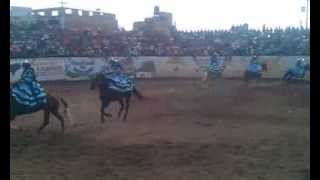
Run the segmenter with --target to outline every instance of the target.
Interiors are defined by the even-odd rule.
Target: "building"
[[[154,9],[154,13],[153,17],[147,18],[146,17],[144,21],[136,22],[133,25],[133,30],[136,31],[149,31],[167,34],[170,34],[173,27],[172,22],[172,14],[167,12],[161,12],[158,6],[155,6]]]
[[[107,32],[113,32],[118,30],[118,23],[114,14],[107,13],[98,11],[90,11],[78,9],[61,7],[57,8],[38,9],[32,11],[32,15],[35,20],[51,22],[55,22],[60,24],[62,29],[68,29],[89,30],[99,30]]]
[[[21,21],[26,22],[32,22],[34,20],[32,16],[32,8],[25,7],[21,7],[13,6],[11,7],[10,8],[10,22],[16,23],[23,22]]]

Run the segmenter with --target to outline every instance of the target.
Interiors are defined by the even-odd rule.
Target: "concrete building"
[[[136,31],[149,31],[167,34],[171,34],[170,33],[173,27],[172,22],[172,14],[167,12],[161,12],[159,7],[155,5],[154,9],[154,13],[153,17],[147,18],[146,17],[144,21],[136,22],[133,25],[133,30]]]
[[[21,7],[13,6],[11,7],[10,8],[10,22],[18,23],[23,21],[24,22],[30,22],[34,21],[34,18],[32,16],[32,8],[25,7]]]
[[[61,28],[65,29],[94,30],[99,30],[107,32],[113,32],[118,30],[118,23],[114,14],[107,13],[98,11],[90,11],[78,9],[61,7],[57,8],[38,9],[32,11],[32,15],[36,20],[45,21],[55,21],[61,25]]]

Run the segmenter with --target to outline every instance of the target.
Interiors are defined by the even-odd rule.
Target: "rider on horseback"
[[[293,72],[291,73],[296,74],[303,74],[305,66],[306,66],[305,61],[302,57],[301,59],[297,59],[299,60],[297,61],[295,66],[292,70]]]
[[[105,78],[113,81],[112,82],[110,85],[110,88],[115,90],[122,91],[127,91],[132,89],[133,87],[133,80],[125,74],[124,68],[123,67],[117,59],[112,58],[109,62],[110,67],[110,71],[105,73],[104,74]]]
[[[261,64],[259,64],[257,60],[257,56],[255,54],[250,61],[250,62],[247,67],[247,71],[251,74],[255,76],[260,75],[261,75],[262,71],[262,67]]]
[[[31,66],[30,62],[27,60],[25,60],[22,65],[24,69],[20,79],[13,87],[12,92],[12,96],[21,104],[27,107],[29,107],[24,110],[29,111],[34,111],[39,108],[40,108],[45,104],[47,103],[47,94],[38,81],[37,81],[34,69]]]
[[[209,63],[205,70],[203,78],[202,77],[202,82],[207,84],[208,87],[209,79],[212,78],[220,78],[223,70],[224,68],[224,63],[223,61],[219,61],[218,56],[219,54],[216,52],[214,52],[210,58]]]
[[[110,63],[111,71],[114,73],[119,74],[124,73],[124,69],[121,64],[120,64],[118,60],[112,58],[109,62]]]
[[[207,73],[209,73],[215,77],[220,77],[222,72],[224,68],[223,65],[224,67],[224,63],[223,61],[219,61],[218,56],[219,54],[215,52],[211,57],[210,59],[209,66],[207,68]]]
[[[305,74],[305,73],[308,69],[309,68],[309,64],[305,63],[305,62],[304,58],[299,58],[296,63],[294,67],[288,70],[284,76],[285,77],[283,78],[288,80],[294,77],[300,79],[304,78]]]

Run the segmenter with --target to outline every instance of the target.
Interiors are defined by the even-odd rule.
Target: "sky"
[[[132,30],[133,22],[142,21],[147,17],[153,16],[153,9],[157,4],[160,8],[160,11],[170,12],[173,16],[173,20],[178,30],[199,30],[228,29],[233,25],[238,25],[248,23],[250,28],[260,29],[264,24],[268,27],[275,27],[300,26],[300,20],[305,27],[306,14],[301,12],[301,6],[306,6],[307,0],[64,0],[66,3],[65,7],[92,10],[101,9],[101,11],[115,14],[119,25],[127,30]],[[10,6],[19,6],[30,7],[34,9],[53,7],[60,7],[59,0],[10,0]]]

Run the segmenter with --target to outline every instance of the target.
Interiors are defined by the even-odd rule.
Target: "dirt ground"
[[[39,112],[31,115],[21,116],[16,119],[15,124],[23,128],[23,131],[11,130],[11,179],[20,180],[89,180],[93,179],[104,180],[112,179],[127,180],[256,180],[304,180],[309,178],[310,146],[310,113],[309,109],[310,97],[309,84],[297,84],[285,86],[273,81],[260,83],[255,87],[245,87],[240,80],[220,80],[214,89],[204,89],[195,84],[195,80],[138,80],[137,87],[147,98],[144,102],[133,97],[127,121],[125,122],[115,117],[120,106],[114,102],[107,111],[115,115],[104,124],[100,124],[98,92],[89,90],[89,82],[70,82],[50,83],[45,85],[49,92],[65,97],[71,106],[72,114],[78,125],[72,128],[67,121],[66,133],[62,135],[58,120],[52,117],[50,125],[39,135],[35,132],[42,122],[43,113]]]

